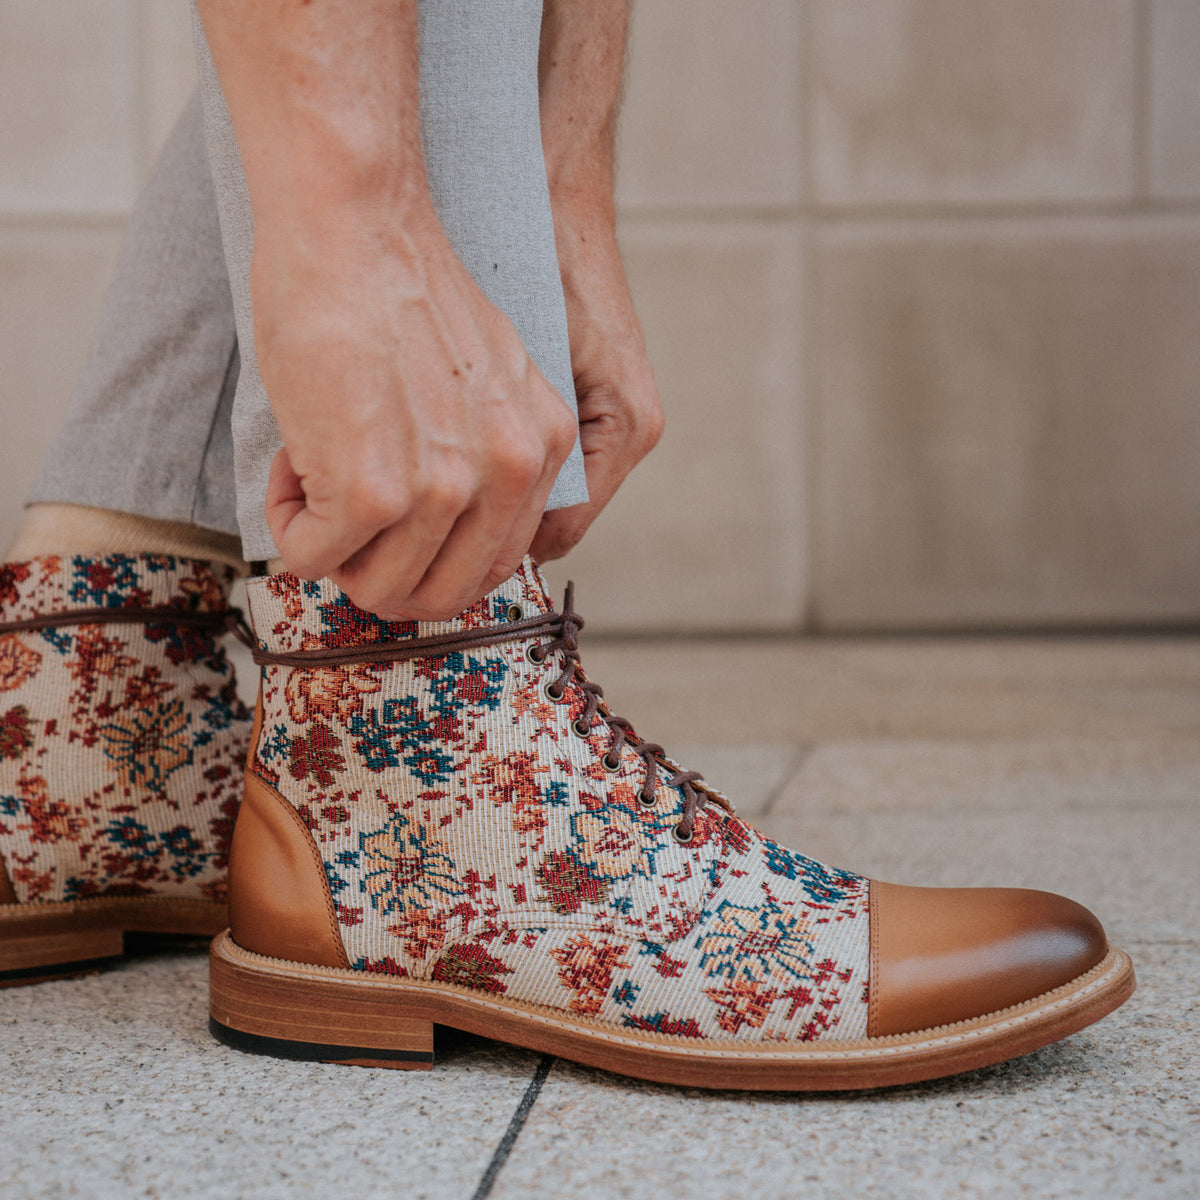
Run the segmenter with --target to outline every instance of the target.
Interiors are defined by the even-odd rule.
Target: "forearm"
[[[289,240],[289,253],[303,252],[308,233],[324,254],[337,239],[360,236],[375,238],[415,225],[424,229],[432,212],[420,140],[416,0],[362,0],[349,8],[336,4],[307,4],[294,0],[270,5],[250,0],[199,0],[199,11],[241,151],[256,228],[256,244],[270,243],[277,233]]]
[[[552,199],[559,207],[587,208],[612,220],[616,122],[621,94],[630,0],[545,0],[539,61],[539,84],[543,145]]]
[[[542,137],[566,310],[573,372],[590,499],[587,504],[547,514],[533,548],[537,557],[556,558],[576,544],[636,463],[656,444],[663,427],[662,410],[617,246],[615,205],[613,195],[616,121],[621,93],[629,8],[628,0],[545,0],[539,67]]]
[[[576,423],[562,399],[538,371],[508,318],[490,303],[456,257],[436,217],[421,151],[416,0],[318,0],[200,0],[201,16],[243,160],[254,223],[251,293],[257,362],[283,444],[272,465],[265,516],[286,567],[307,578],[330,576],[359,606],[393,619],[444,619],[456,614],[515,570],[531,541],[557,474],[576,437]]]

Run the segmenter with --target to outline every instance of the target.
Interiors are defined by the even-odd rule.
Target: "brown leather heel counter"
[[[245,794],[234,831],[230,859],[229,912],[232,938],[240,947],[266,956],[315,965],[349,967],[324,866],[308,828],[293,807],[266,782],[248,769],[245,778]]]

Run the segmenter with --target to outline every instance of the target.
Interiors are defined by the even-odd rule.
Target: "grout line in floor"
[[[780,778],[770,791],[763,806],[754,814],[757,818],[769,815],[785,790],[798,773],[803,764],[815,748],[808,744],[799,744],[795,749],[793,754]]]
[[[490,1193],[495,1181],[506,1162],[537,1098],[555,1060],[552,1055],[544,1055],[541,1060],[515,1111],[503,1136],[498,1144],[486,1169],[473,1195],[471,1200],[484,1200]]]

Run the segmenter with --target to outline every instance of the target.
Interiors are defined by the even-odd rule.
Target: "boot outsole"
[[[429,1069],[433,1063],[434,1025],[446,1026],[639,1079],[674,1085],[730,1089],[795,1091],[863,1089],[917,1082],[987,1066],[1031,1052],[1092,1024],[1127,1000],[1136,988],[1132,962],[1124,952],[1111,948],[1101,962],[1070,983],[1020,1004],[964,1022],[901,1035],[845,1042],[773,1043],[707,1040],[697,1043],[678,1037],[602,1025],[565,1012],[447,984],[272,959],[240,948],[225,930],[210,948],[210,1028],[218,1039],[238,1049],[296,1059],[409,1069]]]
[[[87,974],[115,965],[128,953],[127,935],[148,935],[179,938],[210,938],[226,927],[227,907],[219,902],[147,896],[143,897],[106,897],[73,901],[0,905],[0,989]]]

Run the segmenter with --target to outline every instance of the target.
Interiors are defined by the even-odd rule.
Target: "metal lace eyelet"
[[[620,757],[609,752],[600,758],[604,769],[611,773],[617,773],[621,770],[622,764]]]
[[[542,665],[546,660],[547,656],[539,643],[534,642],[527,645],[525,649],[525,658],[532,664],[536,666]]]
[[[673,826],[671,831],[673,839],[680,845],[689,845],[693,839],[694,831],[688,833],[686,837],[682,835],[681,831],[683,827],[681,823],[680,825]]]
[[[513,602],[508,605],[505,614],[506,619],[511,622],[516,622],[521,620],[525,614],[523,608],[519,603]]]
[[[565,690],[552,681],[544,686],[543,691],[546,698],[555,703],[561,702],[565,694]]]
[[[644,808],[654,808],[657,802],[657,796],[655,792],[651,792],[648,794],[643,791],[638,791],[638,802]]]
[[[582,738],[588,738],[591,733],[591,725],[579,718],[572,722],[572,728],[575,733]]]

